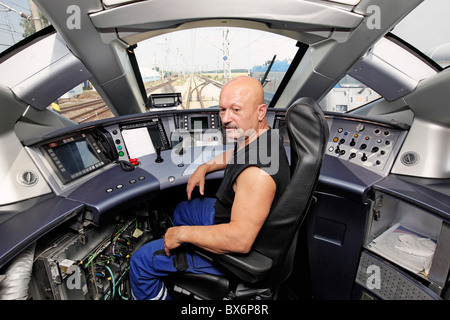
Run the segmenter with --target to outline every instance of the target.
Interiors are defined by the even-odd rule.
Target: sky
[[[155,65],[163,69],[175,71],[186,70],[208,70],[223,69],[223,35],[221,30],[215,29],[195,29],[161,36],[150,42],[138,44],[136,52],[138,59],[144,68],[153,68]],[[426,0],[400,24],[394,28],[393,32],[421,50],[426,52],[440,44],[450,42],[450,0]],[[271,59],[275,53],[278,60],[292,58],[296,51],[295,42],[280,38],[270,34],[263,34],[256,31],[248,30],[237,32],[233,28],[230,32],[230,54],[226,59],[230,62],[233,69],[247,69]],[[21,40],[23,31],[19,23],[21,19],[19,14],[11,11],[7,12],[2,3],[27,14],[31,15],[30,0],[0,0],[0,52],[6,49],[14,43]],[[418,36],[423,36],[421,40],[417,41]],[[429,15],[430,20],[423,14]]]
[[[423,2],[394,28],[393,33],[397,35],[426,54],[436,47],[444,43],[450,43],[450,0],[427,0]],[[428,14],[425,17],[424,12]]]
[[[23,39],[23,30],[19,23],[20,23],[21,19],[20,15],[18,13],[11,11],[5,11],[8,9],[1,5],[0,6],[0,52],[8,48],[13,44]],[[4,4],[18,11],[31,15],[30,3],[29,0],[0,0],[0,4]]]
[[[151,68],[156,65],[165,70],[180,71],[211,71],[223,68],[224,61],[230,61],[232,69],[248,69],[255,65],[262,64],[269,60],[276,54],[278,60],[292,59],[298,49],[295,40],[265,32],[245,29],[229,28],[229,55],[225,54],[223,49],[224,37],[224,28],[201,28],[197,29],[186,30],[160,36],[139,43],[135,51],[140,67]]]

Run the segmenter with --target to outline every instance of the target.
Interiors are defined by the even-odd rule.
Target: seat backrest
[[[317,183],[329,134],[329,129],[322,111],[316,101],[310,98],[300,98],[286,111],[286,122],[290,143],[291,165],[291,179],[286,189],[272,209],[254,244],[252,249],[272,259],[273,265],[269,273],[265,278],[264,283],[270,286],[286,279],[291,272],[298,231],[307,214]]]

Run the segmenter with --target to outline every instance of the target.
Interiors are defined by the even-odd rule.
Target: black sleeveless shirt
[[[290,179],[290,169],[289,164],[282,141],[277,130],[269,129],[263,133],[256,139],[240,150],[236,150],[236,145],[232,156],[228,163],[224,173],[224,178],[216,194],[215,213],[215,224],[226,223],[230,221],[232,207],[235,195],[233,188],[233,184],[241,172],[247,168],[253,166],[259,167],[272,177],[276,185],[276,191],[272,206],[277,202],[280,196],[288,184]]]

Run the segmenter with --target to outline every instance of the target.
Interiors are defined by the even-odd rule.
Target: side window
[[[51,104],[48,108],[52,109],[67,118],[79,124],[102,119],[114,117],[114,115],[93,86],[90,81],[84,81],[74,88],[70,90]]]
[[[381,97],[379,94],[369,87],[348,75],[345,75],[334,87],[319,103],[323,111],[340,112],[347,112],[371,102]]]

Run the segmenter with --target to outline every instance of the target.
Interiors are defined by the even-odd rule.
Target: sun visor
[[[11,89],[15,93],[18,98],[37,109],[42,110],[49,106],[53,101],[79,84],[87,79],[91,78],[91,74],[80,60],[72,54],[61,37],[57,34],[53,34],[40,41],[24,49],[1,64],[0,65],[0,82]]]
[[[392,101],[404,96],[414,90],[420,81],[436,73],[434,69],[415,55],[386,38],[381,38],[365,56],[349,69],[348,74],[371,88],[384,97],[387,101]]]

